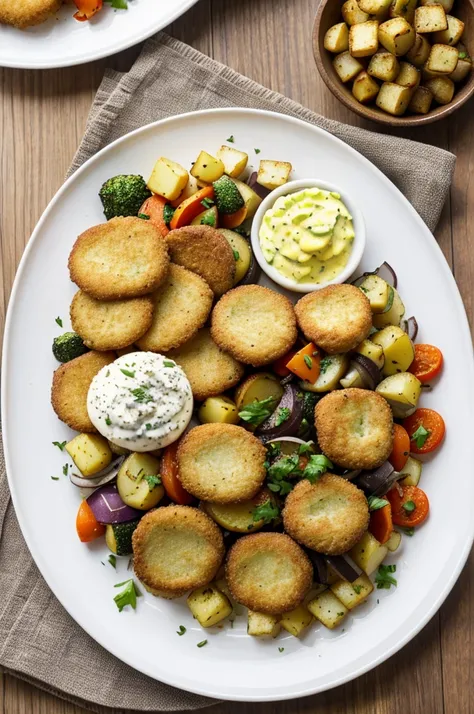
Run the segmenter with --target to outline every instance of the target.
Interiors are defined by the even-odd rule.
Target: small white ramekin
[[[355,271],[361,261],[366,242],[366,236],[364,219],[360,211],[345,191],[341,191],[338,187],[323,180],[317,179],[299,179],[287,183],[271,192],[261,203],[254,217],[251,230],[251,242],[254,255],[262,271],[275,283],[288,290],[301,293],[312,292],[332,284],[339,284],[345,282]],[[280,196],[287,195],[308,188],[316,188],[338,193],[352,216],[355,235],[351,253],[347,264],[341,273],[331,281],[318,284],[311,282],[298,282],[284,276],[270,264],[266,261],[261,248],[259,238],[260,227],[266,211],[271,208]]]

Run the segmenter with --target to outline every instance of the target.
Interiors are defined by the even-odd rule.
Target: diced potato
[[[425,86],[431,91],[436,102],[443,105],[450,103],[453,97],[455,89],[453,81],[447,77],[435,77],[426,81]]]
[[[392,0],[358,0],[359,7],[362,11],[367,13],[370,15],[375,15],[380,16],[384,14],[388,14],[389,8]]]
[[[94,434],[83,433],[79,434],[66,444],[66,450],[83,476],[88,477],[92,476],[108,466],[112,460],[112,452],[106,439],[100,435]]]
[[[451,10],[454,4],[454,0],[419,0],[419,4],[423,6],[426,5],[438,4],[440,5],[444,8],[445,12],[445,13],[449,13]]]
[[[381,24],[378,29],[378,37],[379,41],[388,51],[397,56],[404,56],[411,48],[415,41],[415,32],[412,26],[402,17],[396,17]]]
[[[392,305],[388,311],[380,314],[375,314],[373,317],[373,323],[376,328],[379,329],[388,325],[395,325],[399,326],[402,318],[405,313],[405,307],[401,299],[399,294],[395,288],[392,288],[394,293]]]
[[[415,38],[415,42],[406,55],[406,59],[412,64],[418,68],[424,67],[432,47],[425,36],[425,35],[416,34]]]
[[[401,541],[401,535],[397,530],[393,530],[389,538],[385,544],[389,552],[395,552],[400,545]]]
[[[132,453],[123,463],[117,475],[117,487],[119,494],[124,502],[131,507],[140,510],[149,510],[157,505],[164,495],[164,489],[161,482],[156,483],[152,477],[158,477],[159,473],[160,461],[147,453]]]
[[[268,160],[261,160],[259,166],[257,178],[257,182],[270,190],[272,190],[288,182],[290,174],[292,170],[292,164],[288,162]]]
[[[414,346],[410,338],[406,332],[399,327],[395,326],[387,326],[372,336],[372,342],[381,346],[383,350],[385,358],[384,365],[382,371],[385,376],[389,376],[401,372],[407,371],[415,356]]]
[[[194,164],[190,172],[192,176],[196,178],[198,182],[204,182],[208,184],[218,180],[224,173],[224,163],[219,159],[214,157],[205,151],[201,151]]]
[[[401,482],[403,485],[412,486],[417,486],[419,482],[422,473],[423,463],[419,460],[411,456],[409,456],[406,463],[404,467],[399,473],[405,475]]]
[[[334,69],[343,83],[345,83],[355,78],[364,68],[362,64],[357,59],[352,57],[350,53],[347,51],[336,56],[333,62]]]
[[[418,114],[426,114],[429,112],[433,98],[433,95],[431,91],[425,87],[418,87],[415,91],[411,98],[408,109],[412,112]]]
[[[391,307],[394,295],[392,287],[384,280],[376,275],[368,275],[359,286],[369,300],[371,309],[373,313],[382,313]]]
[[[396,57],[391,52],[377,52],[371,59],[367,70],[368,74],[381,80],[390,82],[394,81],[399,72],[399,63]]]
[[[446,30],[441,30],[437,32],[433,33],[433,42],[454,46],[459,42],[463,33],[465,25],[460,19],[448,14],[446,16],[448,26]]]
[[[378,48],[378,31],[379,23],[376,21],[368,21],[363,23],[359,23],[350,27],[349,34],[349,50],[351,55],[356,58],[370,56],[374,54]]]
[[[384,356],[383,349],[380,345],[373,343],[370,339],[366,339],[357,346],[355,351],[365,356],[373,361],[379,369],[382,369],[384,362],[385,357]]]
[[[248,162],[248,154],[231,147],[224,145],[223,144],[217,152],[216,158],[222,162],[224,166],[224,172],[231,177],[236,178],[245,170]]]
[[[454,82],[460,82],[464,80],[472,70],[472,62],[467,59],[463,59],[459,58],[455,70],[448,77]]]
[[[381,545],[377,539],[367,530],[360,540],[349,552],[349,554],[357,565],[369,576],[377,569],[387,555],[388,550],[385,545]]]
[[[226,595],[221,592],[214,585],[208,585],[192,591],[187,599],[187,604],[192,614],[198,621],[201,626],[205,628],[216,625],[232,613],[232,607]]]
[[[346,580],[341,579],[329,587],[336,596],[345,606],[348,610],[352,610],[360,604],[363,603],[373,590],[374,588],[372,583],[366,574],[361,574],[355,581],[351,583]]]
[[[179,206],[182,202],[196,193],[201,188],[198,184],[197,179],[193,176],[189,175],[188,181],[184,189],[180,194],[177,199],[169,202],[175,208]]]
[[[279,634],[281,627],[279,619],[279,616],[256,612],[248,610],[248,616],[247,633],[252,636],[261,637],[270,637],[274,638]]]
[[[340,53],[348,50],[349,44],[349,32],[347,24],[345,22],[341,22],[330,27],[327,31],[324,38],[324,46],[326,50],[335,53]]]
[[[393,83],[383,82],[376,100],[376,105],[388,113],[396,116],[400,116],[404,114],[408,106],[410,95],[410,90],[397,84]]]
[[[454,47],[444,44],[434,44],[431,49],[425,68],[428,71],[440,74],[449,74],[453,72],[456,67],[458,60],[458,50]]]
[[[172,201],[178,198],[185,188],[188,182],[189,176],[188,172],[179,164],[161,156],[156,163],[147,184],[148,188],[153,192],[164,197]]]
[[[313,620],[313,616],[303,604],[293,610],[282,614],[280,622],[281,626],[288,632],[298,638],[310,624]]]
[[[362,71],[356,78],[353,85],[352,92],[353,95],[360,103],[365,104],[374,100],[377,95],[379,90],[379,86],[375,80],[365,71]]]
[[[359,6],[357,0],[346,0],[342,6],[341,10],[342,16],[347,25],[351,26],[360,23],[365,22],[369,20],[369,14],[362,11]]]
[[[327,366],[321,371],[319,376],[314,384],[307,382],[301,382],[300,387],[304,390],[319,393],[329,391],[336,388],[340,379],[344,377],[348,367],[349,361],[347,353],[338,355],[329,355],[325,357]]]
[[[224,395],[213,397],[209,397],[204,401],[199,409],[198,416],[202,424],[211,423],[237,424],[239,420],[237,408],[235,404],[231,399]]]
[[[445,10],[441,4],[431,4],[417,7],[415,11],[415,26],[416,32],[421,34],[435,32],[447,29],[448,25]]]
[[[235,400],[238,411],[240,411],[246,406],[254,401],[262,401],[271,397],[276,406],[283,395],[284,390],[280,383],[279,379],[274,374],[267,372],[261,372],[248,376],[237,388],[235,394]]]
[[[329,629],[333,629],[339,625],[348,613],[348,610],[345,606],[334,594],[331,590],[327,589],[317,596],[307,604],[307,608],[313,616]]]
[[[411,25],[414,22],[415,10],[417,4],[417,0],[393,0],[390,7],[389,12],[390,17],[404,17]]]
[[[419,70],[411,64],[407,62],[400,62],[400,71],[395,81],[395,83],[413,90],[417,88],[420,82],[421,74]]]
[[[404,418],[411,415],[416,409],[421,391],[421,382],[413,374],[406,372],[402,372],[385,378],[376,388],[376,391],[387,400],[391,407],[395,418]]]
[[[233,180],[245,202],[245,205],[247,209],[246,219],[253,218],[259,206],[263,199],[249,186],[245,183],[237,179],[233,179]]]

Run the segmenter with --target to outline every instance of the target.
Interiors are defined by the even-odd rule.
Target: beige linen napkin
[[[129,73],[107,72],[92,107],[84,138],[75,157],[71,172],[102,147],[131,130],[166,116],[205,108],[237,106],[261,108],[295,116],[326,129],[360,151],[382,170],[406,195],[432,230],[435,226],[448,191],[456,158],[443,150],[398,138],[380,135],[325,119],[284,97],[264,88],[164,34],[160,34],[147,42],[140,56]],[[81,706],[97,711],[99,705],[144,712],[189,710],[204,707],[216,701],[183,692],[145,677],[111,656],[84,632],[68,615],[45,584],[31,557],[21,534],[10,499],[0,445],[0,665],[12,673]]]

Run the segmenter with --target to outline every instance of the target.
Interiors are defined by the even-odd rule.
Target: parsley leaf
[[[238,251],[237,250],[233,250],[233,256],[235,261],[238,261],[240,257],[240,255]]]
[[[357,584],[353,584],[352,587],[356,594],[360,594],[360,593],[362,589],[362,585]]]
[[[58,481],[59,479],[59,477],[51,476],[50,478],[55,481]]]
[[[406,535],[411,537],[412,536],[414,535],[415,529],[412,527],[403,527],[402,530]]]
[[[124,375],[128,377],[133,378],[135,377],[135,371],[131,371],[126,369],[120,369],[120,370]]]
[[[110,554],[108,557],[108,561],[114,569],[115,567],[116,569],[116,564],[117,560],[115,555],[114,554]]]
[[[214,214],[213,213],[209,213],[209,214],[204,215],[200,223],[202,225],[208,225],[212,227],[216,227],[216,219]]]
[[[309,480],[313,485],[329,468],[333,468],[333,464],[327,457],[322,454],[313,455],[313,453],[309,458],[308,462],[303,471],[303,477]]]
[[[60,442],[56,441],[53,441],[52,444],[60,449],[60,451],[63,451],[67,443],[67,441]]]
[[[416,505],[414,501],[410,500],[409,500],[402,505],[402,507],[407,513],[411,513],[416,509]]]
[[[133,579],[128,580],[117,584],[113,587],[120,587],[125,586],[123,590],[114,597],[114,601],[116,604],[120,613],[128,604],[135,610],[136,606],[137,597],[141,596],[141,593],[138,589]]]
[[[179,630],[175,632],[179,635],[180,636],[181,636],[185,634],[187,630],[185,629],[187,628],[182,625],[180,625],[179,628]]]
[[[201,204],[204,208],[208,209],[212,207],[214,204],[215,203],[213,199],[207,197],[203,199],[202,198]]]
[[[58,325],[59,326],[62,328],[63,327],[63,323],[61,318],[60,317],[56,317],[55,321]]]
[[[258,154],[262,151],[259,148],[255,148],[254,150],[255,154]]]
[[[207,639],[202,641],[197,644],[197,647],[200,648],[204,647],[208,642],[208,640]]]
[[[110,426],[112,422],[111,421],[110,417],[108,415],[105,419],[105,421],[106,425]]]
[[[374,511],[385,507],[389,502],[386,500],[372,495],[367,498],[367,499],[369,507],[369,511]]]
[[[176,366],[177,365],[173,362],[166,360],[163,363],[164,367],[171,368]]]
[[[289,419],[291,413],[289,408],[287,407],[283,407],[279,408],[278,413],[276,419],[275,426],[279,426],[283,423]]]
[[[302,472],[299,466],[299,455],[294,455],[281,458],[268,467],[267,474],[268,488],[273,492],[278,493],[283,496],[288,494],[293,489],[293,484],[287,479],[291,476],[301,476]]]
[[[146,387],[139,387],[134,389],[130,390],[132,395],[134,396],[136,402],[141,403],[147,403],[154,400],[148,392]]]
[[[244,421],[255,426],[258,426],[264,422],[273,412],[275,404],[275,398],[270,396],[263,400],[256,400],[245,406],[239,413],[239,417]]]
[[[64,476],[67,476],[68,474],[69,464],[66,463],[63,467],[62,471]]]
[[[281,653],[285,651],[283,650],[286,648],[282,647],[278,647],[278,651]]]
[[[262,521],[264,524],[268,524],[278,518],[280,514],[279,508],[272,503],[270,499],[255,508],[252,513],[252,518],[255,523]]]
[[[235,141],[234,137],[232,134],[230,137],[225,140],[230,143],[234,143]]]
[[[150,491],[154,489],[157,486],[161,484],[161,479],[160,475],[146,475],[142,477],[144,478],[144,480],[148,483],[149,489]]]
[[[390,589],[391,585],[397,586],[397,580],[389,574],[396,572],[396,565],[383,565],[383,564],[379,566],[375,579],[376,584],[378,589]]]
[[[431,433],[428,429],[427,431],[420,423],[420,425],[417,430],[413,433],[411,437],[411,441],[414,441],[418,448],[422,448],[427,440]]]
[[[332,361],[331,357],[327,356],[323,358],[322,357],[320,364],[320,374],[325,374],[327,370],[330,366],[332,362]]]
[[[310,441],[299,445],[298,452],[299,456],[300,455],[313,451],[314,443]]]
[[[113,9],[128,9],[128,5],[127,0],[104,0],[109,3]]]
[[[138,218],[145,220],[150,220],[150,216],[146,214],[142,213],[138,213]]]
[[[308,355],[304,355],[303,359],[304,359],[305,364],[310,370],[312,367],[312,358]]]
[[[463,51],[460,51],[458,54],[458,58],[461,59],[466,59],[467,57],[467,52]]]

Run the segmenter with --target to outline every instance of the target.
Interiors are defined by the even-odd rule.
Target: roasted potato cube
[[[374,589],[373,585],[369,578],[364,573],[355,580],[355,581],[351,583],[346,580],[341,579],[331,585],[331,590],[336,596],[345,606],[349,610],[351,610],[366,600],[366,599]]]
[[[221,592],[214,585],[208,585],[192,591],[187,599],[187,604],[192,614],[198,621],[201,626],[205,628],[213,626],[220,622],[232,613],[232,607],[226,595]]]
[[[420,0],[419,3],[421,6],[428,5],[437,4],[442,5],[445,11],[445,13],[449,13],[451,10],[453,6],[454,2],[454,0]]]
[[[431,48],[430,44],[424,35],[416,34],[415,39],[415,43],[406,55],[406,59],[412,64],[418,68],[420,68],[424,66],[428,58]]]
[[[248,610],[248,616],[247,633],[252,636],[261,637],[270,637],[274,638],[279,634],[281,627],[279,619],[279,616],[256,612]]]
[[[383,348],[379,345],[374,344],[371,340],[366,339],[356,347],[355,351],[365,356],[373,361],[380,370],[383,366],[384,360]]]
[[[424,85],[431,91],[436,102],[443,105],[450,103],[453,97],[455,89],[455,86],[452,80],[447,77],[442,76],[429,79]]]
[[[117,488],[120,496],[126,505],[139,510],[148,510],[155,507],[164,496],[164,488],[159,477],[160,462],[148,453],[135,453],[129,455],[121,466],[117,476]]]
[[[292,170],[292,164],[288,162],[268,160],[261,160],[258,171],[257,182],[270,190],[272,190],[288,182],[290,174]]]
[[[347,51],[336,56],[333,62],[334,69],[343,83],[345,83],[355,78],[364,68],[362,64],[356,59],[352,57],[350,53]]]
[[[106,439],[100,435],[94,434],[83,433],[79,434],[66,444],[66,450],[83,476],[88,477],[92,476],[108,466],[112,460],[112,452]]]
[[[349,32],[347,24],[345,22],[341,22],[330,27],[327,31],[324,38],[324,46],[326,50],[335,53],[340,53],[348,50],[349,44]]]
[[[372,274],[367,276],[359,286],[369,300],[372,313],[381,313],[390,308],[392,304],[394,296],[393,289],[388,283],[377,275]]]
[[[281,626],[288,632],[298,638],[311,623],[313,620],[313,616],[303,604],[293,610],[282,614],[280,622]]]
[[[387,555],[387,549],[385,545],[381,545],[377,539],[367,530],[360,540],[349,552],[349,554],[357,565],[369,576],[377,569]]]
[[[381,80],[390,82],[394,81],[399,72],[399,63],[396,57],[391,52],[377,52],[371,59],[367,71],[368,74]]]
[[[448,26],[446,30],[441,30],[437,32],[433,33],[433,41],[436,43],[446,44],[452,46],[457,45],[463,33],[465,25],[460,19],[448,14],[446,16]]]
[[[177,199],[169,202],[175,208],[177,207],[185,200],[196,193],[200,188],[196,179],[194,176],[189,175],[187,184]],[[135,349],[131,349],[130,351],[135,351]]]
[[[388,325],[395,325],[399,326],[402,318],[405,313],[405,307],[396,288],[392,288],[393,292],[393,300],[390,309],[386,312],[378,314],[374,314],[373,319],[373,323],[375,328],[380,329]]]
[[[224,166],[224,172],[231,177],[236,178],[245,170],[248,162],[248,154],[231,147],[224,145],[223,144],[217,152],[216,158],[222,162]]]
[[[389,13],[390,17],[394,18],[397,17],[404,17],[411,25],[414,22],[415,10],[417,4],[417,0],[393,0],[390,6]]]
[[[369,15],[382,16],[385,14],[388,15],[389,8],[392,0],[358,0],[359,8],[364,12],[368,13]]]
[[[456,67],[458,60],[458,50],[454,47],[444,44],[434,44],[431,49],[425,68],[426,71],[438,74],[449,74],[453,72]]]
[[[413,90],[418,87],[421,78],[421,74],[419,70],[411,64],[407,62],[400,62],[400,71],[395,80],[395,83]]]
[[[317,596],[307,604],[307,608],[313,616],[329,629],[333,629],[339,625],[348,613],[348,610],[345,606],[334,594],[331,590],[327,589]]]
[[[422,6],[416,8],[415,13],[415,26],[416,32],[421,34],[435,32],[447,29],[448,25],[445,10],[441,4],[431,4]]]
[[[147,184],[148,188],[155,193],[158,194],[171,201],[178,198],[187,185],[189,176],[187,171],[180,165],[164,157],[160,157],[156,163]]]
[[[399,482],[403,485],[410,486],[417,486],[419,482],[421,476],[423,465],[421,461],[409,455],[406,463],[402,470],[400,471],[400,475],[404,474],[404,478]]]
[[[233,179],[241,195],[245,202],[245,205],[247,209],[246,219],[253,218],[259,206],[263,199],[249,186],[245,183],[237,179]]]
[[[379,25],[377,21],[368,21],[363,23],[359,23],[350,27],[349,34],[349,50],[351,55],[356,58],[370,56],[374,54],[378,48],[378,27]]]
[[[342,6],[341,10],[342,16],[347,25],[351,26],[356,24],[365,22],[369,20],[369,14],[362,11],[359,6],[357,0],[346,0]]]
[[[431,108],[431,104],[433,99],[433,95],[431,91],[425,87],[417,87],[417,88],[411,98],[408,108],[411,112],[418,114],[427,114]]]
[[[402,372],[385,378],[377,387],[376,391],[387,400],[392,409],[395,418],[403,418],[411,415],[416,409],[421,390],[421,382],[413,374],[406,372]]]
[[[365,104],[374,100],[377,95],[379,90],[379,86],[375,80],[365,71],[362,71],[355,79],[352,89],[352,94],[360,103]]]
[[[404,114],[408,106],[411,94],[409,89],[400,85],[393,83],[383,82],[376,100],[376,105],[388,113],[396,116],[400,116]]]
[[[411,48],[415,41],[415,32],[412,26],[402,17],[396,17],[381,24],[378,29],[378,38],[380,43],[390,52],[398,57],[406,54]]]
[[[458,59],[458,61],[455,70],[448,77],[454,82],[461,82],[471,72],[472,68],[472,61],[465,59]]]
[[[221,160],[212,156],[205,151],[201,151],[194,164],[190,172],[199,182],[203,182],[208,184],[213,182],[220,178],[224,173],[225,169],[224,164]]]
[[[397,373],[407,371],[414,358],[415,354],[413,343],[407,333],[399,327],[395,326],[387,326],[372,336],[372,341],[382,347],[385,358],[384,366],[382,371],[385,377]]]
[[[220,396],[210,397],[204,401],[199,409],[198,416],[201,423],[214,423],[237,424],[239,420],[237,408],[234,402],[224,394]]]

